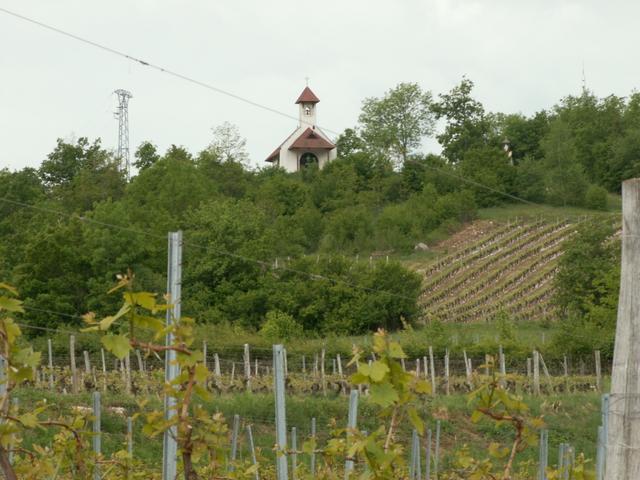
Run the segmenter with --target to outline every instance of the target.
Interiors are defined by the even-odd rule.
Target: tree
[[[576,234],[567,243],[564,248],[564,253],[560,261],[558,273],[554,281],[556,293],[555,302],[563,313],[584,315],[590,310],[591,306],[606,303],[612,303],[605,297],[612,296],[617,297],[618,291],[616,284],[610,289],[602,290],[601,285],[609,283],[605,280],[611,272],[616,272],[619,268],[620,243],[609,240],[615,230],[611,224],[596,220],[593,220],[582,225]]]
[[[347,157],[365,150],[365,143],[359,135],[355,128],[348,128],[341,134],[340,134],[336,142],[338,156],[343,157]]]
[[[546,200],[556,205],[569,205],[580,206],[584,204],[584,197],[588,184],[582,165],[578,162],[576,146],[568,125],[563,120],[557,120],[552,123],[549,133],[542,142],[542,148],[545,156],[544,161],[546,172],[545,184],[546,188]]]
[[[39,172],[44,184],[50,188],[64,186],[68,186],[76,175],[84,168],[95,168],[109,163],[111,159],[109,153],[101,147],[101,142],[99,138],[92,143],[85,137],[80,137],[75,144],[68,143],[58,138],[56,147],[53,152],[48,155],[46,160],[42,162]]]
[[[151,142],[145,141],[138,148],[135,153],[136,162],[134,160],[133,166],[137,168],[140,171],[150,167],[157,162],[160,158],[160,156],[157,152],[157,147],[153,144]]]
[[[395,161],[404,163],[411,152],[420,146],[422,138],[433,133],[434,125],[434,118],[431,110],[432,96],[430,92],[422,90],[417,83],[402,83],[389,91],[381,98],[368,98],[364,100],[359,120],[362,126],[362,137],[368,148],[391,156]]]
[[[208,148],[217,158],[220,163],[235,162],[245,165],[248,163],[248,154],[246,150],[246,139],[241,136],[237,126],[229,122],[225,122],[220,125],[212,129],[213,135],[213,139]]]
[[[443,149],[443,154],[450,162],[455,163],[461,161],[467,151],[473,148],[485,146],[488,142],[491,129],[491,124],[485,113],[483,105],[470,95],[475,83],[463,76],[462,81],[448,93],[439,95],[440,100],[433,104],[432,109],[437,119],[446,118],[447,124],[442,134],[436,136]]]
[[[531,117],[527,117],[521,114],[497,115],[498,141],[508,140],[510,149],[514,163],[518,163],[526,157],[533,159],[540,159],[543,155],[540,144],[549,129],[549,116],[547,112],[543,110],[536,113]]]

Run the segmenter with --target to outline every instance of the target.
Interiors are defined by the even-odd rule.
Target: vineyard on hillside
[[[576,224],[563,220],[553,221],[540,220],[512,222],[505,224],[489,223],[482,229],[483,234],[467,242],[458,242],[453,252],[425,266],[419,266],[416,270],[424,276],[423,291],[419,301],[424,310],[426,319],[438,319],[448,322],[468,322],[489,321],[502,311],[522,320],[539,320],[550,314],[554,308],[551,303],[553,279],[558,267],[558,261],[563,252],[563,244],[575,231]],[[464,231],[457,236],[464,236]],[[474,229],[473,225],[466,229]]]

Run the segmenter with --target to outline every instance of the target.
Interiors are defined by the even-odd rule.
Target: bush
[[[273,311],[269,311],[266,316],[266,320],[261,329],[259,334],[272,341],[287,341],[292,339],[301,337],[303,334],[303,326],[295,320],[292,316],[277,310]]]
[[[600,186],[594,185],[590,185],[586,191],[585,200],[585,206],[590,209],[599,210],[607,210],[607,190]]]

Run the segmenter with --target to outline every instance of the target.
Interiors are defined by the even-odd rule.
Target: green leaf
[[[402,358],[406,358],[406,355],[402,349],[399,343],[395,342],[390,342],[389,347],[389,356],[392,358],[400,359]]]
[[[152,293],[148,292],[137,292],[135,293],[129,292],[124,293],[125,302],[131,305],[137,305],[147,310],[151,311],[155,310],[156,306],[156,295]]]
[[[381,382],[385,376],[390,370],[386,363],[378,360],[371,364],[370,375],[371,379],[375,382]]]
[[[472,414],[470,419],[472,423],[478,423],[483,417],[483,413],[478,410],[474,410],[474,411]]]
[[[28,428],[35,428],[38,424],[38,420],[36,415],[32,413],[29,412],[22,415],[18,417],[18,419],[22,424]]]
[[[11,312],[22,312],[24,311],[22,307],[22,301],[4,296],[0,296],[0,309],[5,310]]]
[[[130,311],[131,306],[125,303],[115,315],[106,317],[99,322],[100,329],[104,331],[109,329],[113,323],[126,314]]]
[[[399,400],[398,394],[395,390],[391,384],[385,383],[383,384],[375,384],[371,385],[370,394],[370,400],[374,403],[379,405],[384,408],[391,405]]]
[[[121,360],[131,351],[131,347],[130,342],[127,336],[123,335],[115,335],[109,334],[102,337],[101,341],[105,348]]]
[[[6,290],[7,291],[17,296],[18,295],[18,291],[12,286],[8,284],[1,282],[0,283],[0,289]]]

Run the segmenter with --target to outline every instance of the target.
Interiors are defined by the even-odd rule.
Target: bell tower
[[[295,103],[299,105],[299,127],[309,127],[313,128],[317,125],[316,107],[320,100],[307,85]]]

